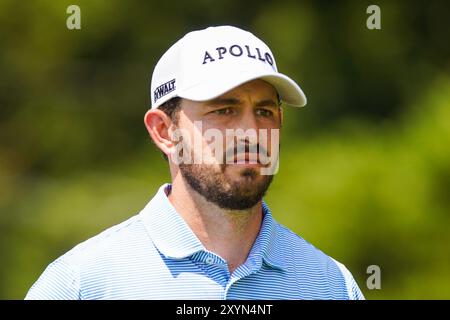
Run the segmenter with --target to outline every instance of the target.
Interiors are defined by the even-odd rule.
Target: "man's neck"
[[[261,201],[252,208],[245,210],[229,210],[223,209],[210,202],[191,188],[182,180],[173,181],[171,192],[168,198],[178,213],[182,216],[189,226],[205,247],[208,250],[217,254],[227,261],[230,274],[239,266],[245,262],[252,246],[260,230],[262,219],[262,206]]]

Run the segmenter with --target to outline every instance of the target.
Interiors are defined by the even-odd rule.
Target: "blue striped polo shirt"
[[[267,205],[263,201],[263,219],[260,231],[245,262],[230,274],[226,261],[218,255],[206,249],[187,224],[171,204],[166,194],[170,190],[171,184],[164,184],[140,213],[121,223],[78,245],[49,265],[27,294],[26,299],[242,299],[360,299],[364,298],[352,276],[345,266],[328,256],[288,229],[275,221]]]

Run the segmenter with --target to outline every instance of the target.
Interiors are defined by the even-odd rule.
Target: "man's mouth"
[[[247,165],[253,165],[258,166],[262,165],[258,154],[254,153],[249,153],[244,153],[238,154],[231,157],[227,158],[226,164]]]
[[[234,163],[239,164],[260,164],[259,158],[258,154],[250,153],[246,153],[244,154],[240,154],[235,156],[234,159]]]

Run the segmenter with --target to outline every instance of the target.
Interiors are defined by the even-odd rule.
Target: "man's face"
[[[261,80],[252,80],[212,100],[204,102],[199,102],[183,99],[176,128],[177,132],[183,132],[182,154],[190,157],[184,157],[178,164],[182,176],[191,187],[209,201],[224,209],[241,210],[251,208],[263,197],[273,178],[273,174],[264,174],[264,168],[275,164],[266,162],[272,153],[278,155],[278,136],[281,123],[281,112],[276,91],[270,84]],[[258,155],[266,154],[265,160]]]

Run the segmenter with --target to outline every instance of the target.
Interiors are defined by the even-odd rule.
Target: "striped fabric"
[[[264,216],[260,232],[245,263],[230,274],[225,260],[206,249],[171,204],[166,194],[170,189],[170,184],[164,184],[155,196],[139,214],[120,224],[115,226],[80,244],[50,264],[28,293],[25,299],[265,299],[364,299],[362,294],[349,271],[341,264],[328,256],[274,220],[268,207],[263,203]]]

